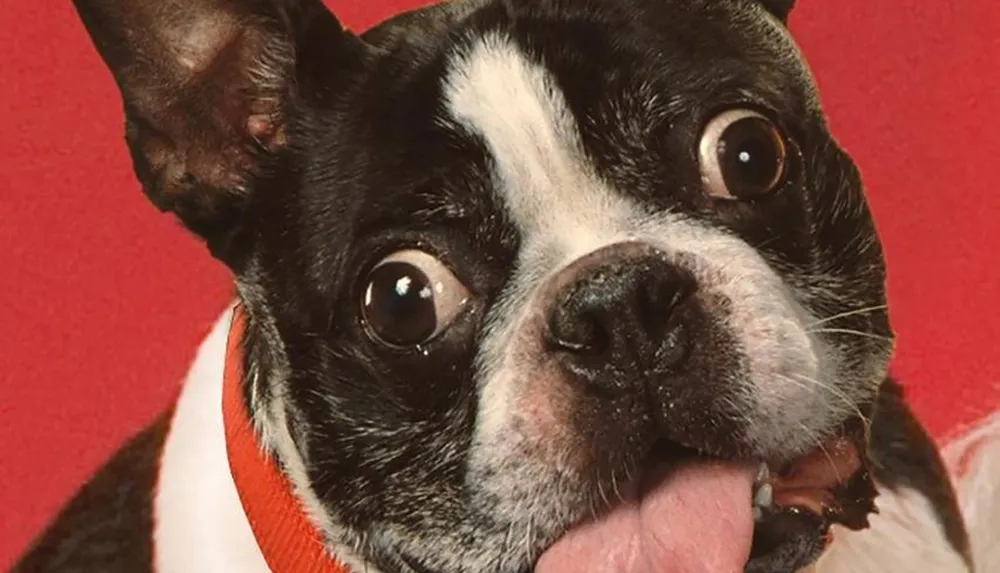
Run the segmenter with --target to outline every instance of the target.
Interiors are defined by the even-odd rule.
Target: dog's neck
[[[264,558],[273,573],[349,573],[347,567],[336,561],[328,552],[321,533],[310,520],[302,503],[295,495],[291,484],[261,442],[250,419],[244,398],[243,341],[247,321],[243,307],[239,305],[234,310],[227,341],[223,379],[222,406],[228,462],[240,501]]]

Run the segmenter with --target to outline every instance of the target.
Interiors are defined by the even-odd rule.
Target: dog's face
[[[892,342],[884,305],[883,259],[856,169],[828,132],[813,83],[782,22],[790,3],[743,0],[463,0],[402,16],[359,38],[348,33],[317,3],[276,2],[119,3],[78,0],[81,13],[123,89],[136,170],[155,203],[174,212],[234,270],[253,325],[248,337],[248,402],[264,436],[328,532],[389,571],[526,572],[555,540],[656,468],[704,457],[785,464],[807,455],[862,413],[885,375]]]

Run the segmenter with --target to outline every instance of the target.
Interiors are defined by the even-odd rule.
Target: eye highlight
[[[417,250],[404,250],[390,255],[375,265],[368,275],[361,303],[361,319],[370,337],[379,342],[392,347],[411,347],[426,343],[438,336],[451,324],[468,302],[470,295],[468,290],[442,262],[428,253]]]
[[[769,194],[781,187],[787,172],[787,149],[784,136],[772,122],[760,113],[747,109],[734,109],[719,114],[708,123],[702,135],[699,145],[699,160],[702,179],[707,193],[712,197],[734,200],[748,200]]]

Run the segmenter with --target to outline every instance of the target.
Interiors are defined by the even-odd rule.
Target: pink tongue
[[[696,462],[673,472],[636,500],[628,500],[597,521],[581,524],[557,542],[541,556],[534,573],[742,573],[749,557],[753,528],[751,505],[753,469],[747,466],[709,462]]]

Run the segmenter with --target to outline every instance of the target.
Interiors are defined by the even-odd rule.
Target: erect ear
[[[319,0],[75,0],[75,5],[100,54],[114,76],[123,97],[126,119],[126,135],[136,173],[146,194],[159,209],[173,212],[187,227],[205,239],[215,255],[225,260],[228,243],[238,228],[255,181],[273,167],[287,141],[286,110],[292,94],[327,94],[342,76],[362,64],[365,47],[359,39],[343,29]]]
[[[787,23],[789,15],[795,4],[795,0],[758,0],[764,7],[782,22]]]

